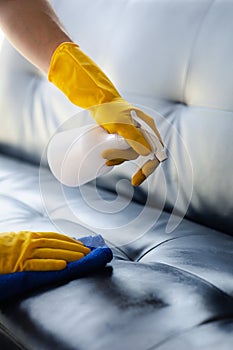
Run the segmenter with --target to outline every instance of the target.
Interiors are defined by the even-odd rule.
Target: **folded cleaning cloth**
[[[66,282],[70,280],[85,276],[89,274],[97,271],[106,266],[106,264],[112,260],[112,251],[105,243],[101,235],[89,236],[78,239],[91,249],[90,253],[81,259],[73,262],[68,263],[65,269],[58,271],[27,271],[5,274],[0,274],[0,302],[4,301],[10,298],[17,297],[27,292],[35,290],[40,287],[56,283]]]

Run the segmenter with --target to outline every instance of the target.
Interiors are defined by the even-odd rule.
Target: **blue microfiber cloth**
[[[105,243],[101,235],[89,236],[78,239],[91,249],[91,252],[80,260],[74,262],[68,263],[65,269],[58,271],[35,271],[26,271],[7,274],[0,274],[0,302],[13,297],[17,297],[29,291],[35,290],[40,287],[44,287],[53,283],[59,283],[64,282],[84,276],[97,271],[105,267],[106,264],[112,260],[112,251]]]

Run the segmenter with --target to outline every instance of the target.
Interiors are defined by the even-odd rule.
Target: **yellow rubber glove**
[[[75,43],[62,43],[55,51],[51,60],[48,76],[49,81],[53,82],[71,101],[78,106],[89,110],[92,116],[100,126],[110,133],[117,133],[126,139],[132,149],[138,155],[146,156],[152,151],[149,143],[134,121],[131,115],[131,111],[136,111],[138,117],[140,118],[152,128],[160,141],[161,139],[160,135],[156,127],[153,119],[142,111],[132,105],[122,98],[112,83],[102,71]],[[146,172],[141,178],[137,177],[135,184],[140,184],[147,176]],[[119,162],[119,157],[117,157],[116,163]],[[110,160],[107,164],[112,165]],[[124,156],[120,161],[124,161]]]
[[[106,150],[102,153],[103,158],[107,159],[106,164],[106,165],[111,166],[122,164],[124,161],[129,160],[133,160],[137,158],[138,154],[131,148],[127,150],[110,149]],[[133,175],[131,182],[133,186],[138,186],[154,172],[160,163],[160,161],[155,157],[152,159],[147,160],[145,164]]]
[[[83,243],[64,235],[52,232],[39,232],[21,231],[17,233],[13,232],[3,233],[0,234],[0,273],[3,274],[24,271],[38,271],[61,270],[65,268],[68,262],[79,260],[90,252],[90,249],[83,245]]]

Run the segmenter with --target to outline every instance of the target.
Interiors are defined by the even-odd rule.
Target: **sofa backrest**
[[[233,188],[232,184],[233,150],[232,132],[233,122],[233,2],[228,0],[163,0],[68,0],[53,0],[52,3],[68,31],[83,50],[97,62],[112,80],[125,98],[147,110],[154,116],[167,148],[169,158],[143,186],[136,190],[136,199],[146,202],[150,192],[151,204],[159,207],[165,203],[165,209],[180,215],[185,215],[196,221],[229,233],[233,232]],[[47,82],[46,78],[24,59],[6,42],[0,57],[0,116],[1,120],[0,141],[2,151],[19,155],[38,162],[42,152],[50,137],[59,125],[80,110],[71,104],[57,89]],[[114,190],[118,178],[131,176],[131,164],[126,164],[117,168],[107,177],[100,181],[100,185]],[[79,121],[81,126],[90,121],[87,117]]]

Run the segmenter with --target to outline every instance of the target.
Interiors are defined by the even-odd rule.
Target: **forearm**
[[[144,164],[142,168],[132,177],[132,184],[137,186],[143,182],[155,169],[161,161],[167,156],[163,154],[163,159],[157,158],[157,153],[154,154],[154,148],[150,145],[148,138],[144,135],[142,128],[137,127],[138,123],[131,113],[134,112],[141,122],[147,124],[157,137],[162,144],[162,141],[154,122],[153,118],[149,116],[123,99],[113,84],[100,68],[74,43],[65,31],[56,15],[47,0],[0,0],[0,25],[8,38],[16,48],[35,65],[48,74],[48,79],[62,91],[75,105],[89,110],[92,116],[100,126],[104,128],[109,134],[118,134],[126,139],[133,152],[133,159],[139,155],[143,156],[151,154],[153,158]],[[129,157],[115,154],[113,160],[110,149],[110,153],[104,157],[107,161],[107,165],[113,165],[121,163]],[[155,153],[157,149],[155,146]]]
[[[47,0],[0,0],[0,26],[8,39],[27,59],[47,74],[49,69],[50,61],[53,53],[57,46],[63,42],[68,41],[72,41],[68,34],[67,34],[55,13]]]

